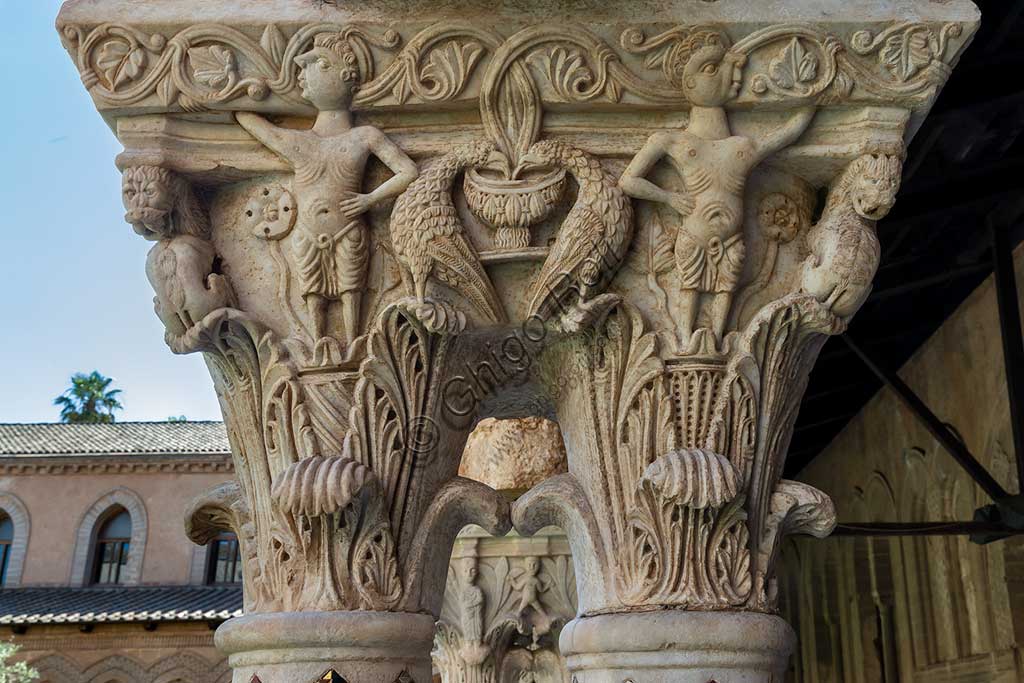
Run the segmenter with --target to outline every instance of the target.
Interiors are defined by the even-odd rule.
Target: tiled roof
[[[68,623],[136,622],[196,621],[223,620],[242,614],[242,590],[240,586],[181,586],[119,587],[102,588],[38,587],[5,589],[0,591],[0,625],[22,625]]]
[[[215,421],[192,421],[187,422],[122,422],[107,424],[22,423],[14,424],[0,424],[0,456],[35,455],[88,455],[230,453],[224,423]]]

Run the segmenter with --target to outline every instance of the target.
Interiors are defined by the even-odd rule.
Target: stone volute
[[[774,560],[783,533],[829,534],[835,519],[826,494],[780,477],[797,408],[816,355],[827,336],[840,333],[867,296],[880,255],[875,225],[896,199],[904,150],[978,25],[978,10],[967,0],[778,0],[649,0],[621,4],[584,0],[413,2],[69,0],[56,27],[98,109],[121,141],[125,220],[153,245],[145,266],[172,351],[204,354],[222,405],[237,476],[192,504],[185,527],[199,544],[226,528],[238,533],[244,558],[246,616],[225,623],[216,634],[239,683],[426,681],[452,543],[468,523],[498,535],[561,526],[571,546],[578,592],[577,616],[561,632],[561,653],[577,681],[696,682],[778,681],[792,647],[793,631],[775,614]],[[534,486],[515,502],[458,474],[466,436],[484,417],[556,418],[565,442],[569,470]]]

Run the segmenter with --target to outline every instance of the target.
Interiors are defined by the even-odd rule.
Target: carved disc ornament
[[[472,2],[458,18],[409,17],[377,1],[351,8],[260,0],[239,7],[153,2],[136,22],[120,0],[67,4],[58,19],[59,33],[96,105],[122,139],[126,219],[154,244],[146,268],[172,351],[205,353],[223,408],[238,477],[192,505],[188,532],[198,543],[229,527],[240,537],[248,616],[312,611],[440,614],[449,549],[460,528],[473,522],[496,534],[562,526],[572,547],[581,616],[670,608],[774,612],[774,561],[783,533],[828,534],[835,515],[827,495],[780,477],[800,398],[824,339],[841,332],[869,293],[880,252],[874,226],[895,202],[905,147],[977,25],[977,11],[965,0],[916,4],[912,22],[885,3],[826,1],[828,11],[810,11],[795,3],[782,22],[763,7],[673,3],[650,24],[612,6],[568,20],[547,6],[483,12]],[[465,440],[478,419],[531,415],[556,416],[565,440],[569,472],[540,483],[515,503],[457,474]]]

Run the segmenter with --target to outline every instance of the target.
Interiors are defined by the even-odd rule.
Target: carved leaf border
[[[450,101],[470,93],[469,85],[481,64],[490,59],[478,93],[487,132],[502,146],[536,138],[535,122],[544,97],[553,96],[552,102],[582,103],[601,97],[615,103],[628,93],[650,104],[687,105],[668,71],[667,55],[684,36],[708,27],[677,26],[649,37],[642,27],[629,27],[620,34],[619,46],[625,54],[645,57],[641,66],[663,70],[663,80],[648,80],[635,74],[612,47],[581,24],[543,25],[524,28],[505,39],[495,30],[463,21],[446,21],[421,29],[375,78],[375,49],[393,53],[403,41],[396,30],[353,24],[314,23],[301,27],[286,39],[278,26],[268,23],[258,41],[227,25],[199,24],[182,29],[170,37],[122,24],[103,24],[90,29],[70,24],[60,27],[64,42],[73,53],[84,84],[101,104],[120,106],[136,104],[156,93],[163,104],[193,110],[222,105],[246,96],[257,102],[274,94],[288,102],[307,107],[297,90],[297,67],[293,60],[321,32],[343,32],[355,48],[363,75],[363,85],[354,102],[358,108],[373,104]],[[807,24],[789,23],[763,27],[737,40],[731,49],[746,56],[778,45],[777,68],[750,76],[750,91],[763,97],[832,99],[849,95],[855,84],[863,87],[865,94],[911,102],[930,93],[950,72],[947,53],[952,39],[963,35],[960,23],[931,24],[902,22],[875,30],[860,30],[845,40]],[[499,103],[518,104],[517,121],[500,121]],[[551,90],[538,91],[532,62],[537,58]],[[783,68],[785,59],[796,59],[793,68]],[[544,55],[536,52],[542,46],[550,46]]]

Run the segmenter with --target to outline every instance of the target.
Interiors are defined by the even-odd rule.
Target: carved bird
[[[503,322],[506,318],[504,310],[474,248],[465,237],[460,219],[452,199],[451,188],[456,175],[467,167],[488,165],[503,159],[489,142],[477,140],[442,157],[422,173],[395,202],[390,221],[390,234],[395,255],[402,269],[402,277],[409,285],[409,278],[418,303],[424,303],[427,279],[432,275],[443,283],[462,294],[491,322]]]
[[[603,291],[623,260],[631,239],[633,230],[633,213],[630,201],[619,188],[614,178],[605,172],[597,159],[570,145],[557,140],[542,140],[532,145],[520,162],[520,166],[529,165],[564,168],[578,184],[577,200],[562,223],[551,251],[534,283],[530,296],[529,314],[547,319],[558,311],[574,305],[583,307]]]

